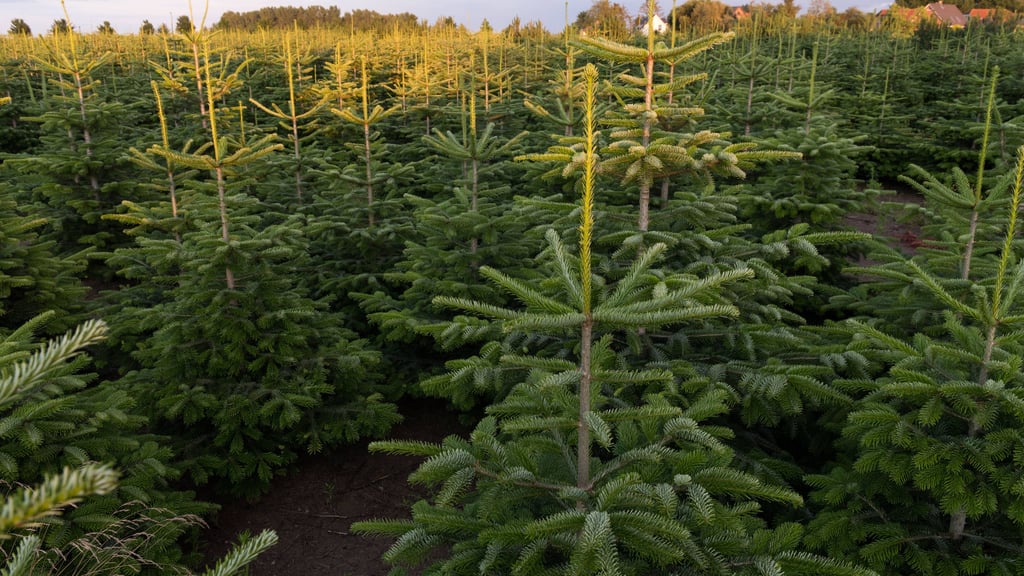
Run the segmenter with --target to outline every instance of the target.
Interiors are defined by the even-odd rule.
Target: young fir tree
[[[60,255],[51,223],[47,219],[28,212],[24,209],[34,205],[19,202],[20,193],[9,184],[0,184],[0,330],[16,328],[44,311],[51,310],[58,312],[60,319],[51,328],[63,330],[73,314],[80,311],[85,290],[77,278],[86,268],[85,258],[88,249]]]
[[[206,90],[210,141],[187,154],[159,144],[148,151],[178,166],[208,173],[207,181],[187,180],[178,189],[189,214],[189,226],[181,231],[180,242],[157,229],[151,242],[139,242],[139,255],[161,272],[171,263],[176,274],[161,276],[160,301],[141,316],[135,306],[126,311],[127,320],[137,321],[144,337],[132,354],[141,367],[123,379],[158,428],[173,435],[179,455],[194,480],[202,482],[214,477],[233,492],[252,496],[260,492],[304,450],[311,452],[370,433],[383,433],[397,418],[393,406],[380,400],[370,370],[380,356],[346,328],[344,318],[330,311],[326,299],[312,297],[304,272],[311,266],[302,215],[283,215],[248,194],[244,171],[280,149],[269,136],[242,143],[221,131],[219,109],[212,90]],[[205,66],[206,85],[212,87],[210,66]]]
[[[1024,148],[1012,180],[1011,201],[1002,203],[1008,216],[1001,245],[977,258],[991,260],[964,278],[946,278],[919,258],[885,266],[890,278],[901,272],[905,282],[914,284],[917,299],[927,296],[944,310],[941,323],[908,336],[894,335],[865,320],[851,320],[841,329],[850,336],[849,349],[867,358],[878,375],[872,379],[846,382],[849,387],[865,393],[850,414],[842,433],[851,451],[848,462],[838,463],[829,473],[809,477],[822,510],[811,524],[816,546],[838,556],[857,557],[879,570],[894,574],[1018,574],[1022,569],[1021,527],[1024,523],[1024,493],[1021,489],[1024,404],[1020,366],[1024,361],[1018,330],[1022,319],[1018,293],[1024,283],[1024,271],[1015,232],[1024,191]],[[979,249],[990,242],[979,239]]]
[[[5,432],[0,454],[8,487],[0,514],[0,534],[6,559],[3,574],[189,574],[172,552],[183,531],[198,521],[179,506],[176,510],[165,496],[172,494],[164,483],[152,479],[169,475],[165,452],[140,443],[132,428],[138,419],[125,412],[124,392],[111,392],[109,384],[86,389],[86,376],[77,373],[87,363],[81,349],[102,340],[107,329],[101,321],[90,321],[38,348],[31,343],[32,332],[53,315],[47,315],[26,324],[0,341],[0,416]],[[266,530],[235,549],[203,576],[227,576],[238,572],[259,553],[276,542],[276,534]]]
[[[251,97],[250,102],[265,113],[279,120],[279,126],[287,132],[286,140],[291,144],[292,154],[288,165],[273,164],[268,167],[272,173],[282,169],[290,171],[294,176],[294,188],[285,193],[281,190],[271,190],[266,200],[299,206],[308,201],[309,191],[306,183],[310,152],[302,148],[303,142],[307,141],[315,134],[318,123],[317,113],[326,105],[329,95],[323,94],[304,111],[299,111],[300,99],[303,95],[301,81],[311,79],[312,66],[309,57],[303,58],[303,54],[295,54],[291,34],[284,38],[285,47],[283,61],[286,74],[288,90],[287,99],[287,112],[276,103],[271,103],[270,107]]]
[[[998,248],[1005,229],[1005,205],[1011,181],[1008,177],[986,179],[990,133],[987,129],[982,135],[977,171],[973,179],[959,167],[950,168],[949,174],[940,177],[917,165],[910,165],[906,175],[901,175],[901,181],[920,193],[924,203],[903,206],[911,217],[923,220],[914,256],[932,273],[946,278],[949,282],[964,281],[977,274],[992,276],[995,264],[992,255]],[[918,331],[931,335],[943,332],[945,306],[931,298],[929,291],[908,277],[906,271],[906,254],[879,241],[868,255],[874,265],[864,270],[872,279],[834,298],[832,304],[835,308],[873,317],[877,327],[899,337],[909,337]],[[996,110],[996,77],[990,83],[985,118],[988,126]],[[956,287],[962,297],[969,283]]]
[[[731,35],[715,34],[671,48],[656,45],[650,35],[645,49],[598,39],[580,40],[580,49],[614,62],[640,64],[642,76],[623,74],[608,89],[621,103],[621,109],[610,112],[602,122],[610,126],[599,172],[622,181],[622,189],[608,193],[607,216],[597,242],[618,247],[603,266],[615,277],[625,274],[630,259],[649,242],[662,242],[672,247],[665,266],[677,272],[698,275],[744,271],[754,273],[753,280],[721,288],[719,297],[739,308],[739,322],[724,322],[712,317],[681,331],[644,328],[629,336],[638,363],[653,360],[684,365],[696,374],[716,374],[731,386],[742,403],[744,422],[777,424],[785,416],[795,417],[807,409],[844,403],[849,398],[820,379],[829,371],[805,361],[800,326],[806,321],[792,310],[814,294],[816,279],[809,275],[829,266],[829,260],[820,254],[818,246],[848,243],[865,235],[841,232],[815,232],[803,223],[749,237],[750,225],[741,222],[741,199],[718,191],[715,181],[722,177],[741,178],[759,162],[800,158],[799,153],[762,149],[754,142],[729,143],[726,135],[698,129],[694,122],[704,114],[681,90],[706,74],[673,75],[670,82],[656,82],[658,66],[675,66],[727,40]],[[564,162],[578,152],[569,140],[532,159]],[[657,210],[651,210],[653,186],[666,181]],[[639,192],[639,204],[621,191]],[[637,225],[625,224],[628,217]]]
[[[758,141],[768,146],[800,153],[801,161],[767,166],[738,191],[744,205],[744,218],[755,226],[755,231],[763,233],[794,221],[808,223],[816,230],[838,228],[843,216],[861,208],[879,194],[879,190],[864,186],[857,178],[858,160],[872,152],[872,148],[863,144],[867,136],[846,136],[839,126],[844,122],[831,106],[837,92],[819,79],[819,44],[814,43],[807,80],[789,91],[771,95],[782,105],[776,109],[775,118],[782,126],[772,134],[760,134]]]
[[[685,574],[862,574],[867,572],[797,550],[802,529],[793,523],[770,528],[756,516],[762,501],[799,505],[801,498],[787,489],[767,484],[733,467],[734,454],[723,442],[729,431],[705,422],[727,410],[725,391],[705,377],[680,382],[672,371],[649,366],[626,368],[618,361],[623,332],[688,323],[701,318],[736,316],[737,309],[714,296],[718,288],[751,276],[741,271],[706,276],[678,275],[655,266],[667,247],[660,243],[644,249],[621,280],[602,278],[593,265],[597,156],[594,105],[597,70],[591,65],[586,70],[585,132],[567,170],[580,172],[579,253],[574,256],[556,232],[548,231],[544,280],[520,280],[486,267],[480,272],[518,301],[514,307],[497,306],[456,297],[440,297],[438,303],[501,323],[503,329],[562,337],[568,345],[561,357],[540,357],[527,350],[502,356],[501,365],[522,377],[506,398],[492,405],[468,439],[449,437],[441,445],[398,441],[371,444],[374,451],[429,456],[409,480],[434,488],[432,498],[413,505],[413,519],[359,522],[355,531],[399,537],[384,558],[403,567],[426,562],[426,574]],[[669,403],[663,394],[651,393],[633,405],[616,397],[614,389],[654,384],[687,390],[686,406]]]
[[[555,71],[556,78],[548,82],[550,95],[549,99],[545,101],[532,100],[528,98],[524,100],[524,106],[533,113],[562,127],[565,136],[572,136],[580,123],[577,111],[578,103],[582,97],[583,84],[577,80],[581,70],[576,62],[576,47],[569,44],[570,35],[565,33],[565,46],[559,51],[555,51],[554,55],[564,57],[564,66]]]
[[[4,163],[5,170],[12,170],[19,188],[33,191],[22,198],[21,202],[36,202],[40,207],[40,214],[48,218],[55,227],[62,250],[81,245],[105,246],[117,240],[116,228],[101,221],[101,216],[120,202],[130,185],[122,180],[126,163],[120,149],[122,124],[130,113],[123,105],[109,98],[100,90],[102,77],[109,72],[113,57],[111,52],[96,53],[82,47],[82,39],[73,30],[65,34],[54,34],[46,58],[37,58],[37,64],[48,76],[49,89],[37,113],[22,119],[40,125],[39,145],[30,153],[11,156]]]
[[[365,211],[367,228],[373,228],[377,218],[375,205],[375,187],[379,191],[380,185],[393,176],[380,169],[379,158],[374,163],[374,142],[379,135],[371,130],[378,123],[400,111],[401,107],[396,105],[386,109],[379,104],[370,109],[369,79],[366,58],[364,55],[361,59],[361,74],[360,97],[361,113],[348,108],[332,109],[332,112],[346,122],[360,128],[363,136],[362,156],[363,172],[343,171],[338,176],[362,189],[365,195]]]
[[[94,375],[80,374],[89,359],[81,353],[83,348],[102,340],[107,329],[102,322],[90,321],[42,346],[35,344],[33,334],[54,317],[53,313],[41,315],[0,339],[0,474],[9,486],[45,482],[46,477],[102,461],[122,470],[119,485],[95,494],[60,517],[36,524],[37,544],[46,549],[34,558],[38,570],[53,574],[57,567],[88,567],[97,574],[136,573],[148,565],[159,564],[171,569],[181,566],[181,552],[175,541],[200,521],[195,514],[209,510],[209,506],[195,502],[193,494],[174,490],[170,485],[179,475],[169,464],[172,456],[157,437],[139,431],[146,422],[135,412],[132,397],[108,383],[93,384]],[[105,540],[109,546],[89,547]]]
[[[388,339],[411,341],[419,332],[433,333],[446,320],[432,304],[433,297],[450,293],[462,293],[474,298],[487,299],[498,296],[496,291],[481,280],[478,271],[481,266],[509,267],[529,258],[534,247],[523,238],[533,223],[508,206],[512,203],[512,185],[495,183],[517,181],[519,176],[503,157],[511,154],[527,134],[521,133],[507,139],[495,134],[495,124],[489,122],[483,130],[479,130],[475,81],[470,81],[470,88],[464,95],[468,110],[464,111],[461,136],[435,128],[434,135],[421,138],[431,150],[455,162],[438,162],[432,157],[427,160],[424,170],[431,164],[435,165],[433,180],[453,183],[434,192],[433,196],[406,194],[405,199],[413,208],[417,235],[407,240],[403,260],[395,264],[394,272],[383,274],[383,279],[404,289],[396,299],[382,291],[359,296],[361,304]]]
[[[1024,196],[1024,149],[1018,150],[1017,168],[986,189],[984,168],[988,139],[984,137],[974,182],[957,168],[945,182],[920,169],[917,187],[926,195],[926,214],[936,217],[936,225],[925,228],[936,240],[909,259],[890,249],[872,254],[879,264],[856,272],[880,278],[837,304],[892,311],[873,318],[860,315],[833,330],[848,337],[846,349],[867,359],[868,375],[840,383],[862,395],[846,419],[836,463],[829,471],[808,478],[821,511],[812,523],[814,545],[837,556],[854,557],[890,574],[1014,574],[1022,572],[1021,527],[1024,523],[1021,436],[1024,414],[1020,370],[1024,357],[1019,340],[1022,317],[1018,293],[1024,280],[1017,229],[1019,212]]]
[[[403,242],[410,234],[409,218],[397,192],[412,175],[414,167],[393,161],[391,147],[383,138],[380,131],[386,120],[401,111],[399,104],[386,108],[375,100],[365,55],[360,61],[360,80],[353,108],[346,106],[344,99],[339,98],[338,107],[328,110],[343,121],[342,127],[357,129],[356,141],[349,141],[351,134],[341,131],[339,137],[345,138],[344,150],[322,159],[322,166],[314,172],[322,185],[306,212],[309,216],[310,253],[318,264],[307,271],[318,294],[334,298],[334,307],[350,316],[353,327],[366,328],[360,309],[349,297],[350,292],[373,292],[381,288],[378,272],[392,268],[401,256]],[[336,81],[342,76],[339,63],[335,68]]]

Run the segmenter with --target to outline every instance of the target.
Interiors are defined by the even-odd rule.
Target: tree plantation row
[[[174,35],[59,34],[0,37],[0,148],[0,474],[8,485],[3,547],[10,573],[167,574],[196,570],[196,528],[216,509],[193,491],[257,499],[303,455],[389,434],[402,398],[441,397],[472,419],[473,433],[436,444],[398,439],[373,442],[371,451],[425,457],[410,480],[428,489],[409,517],[356,523],[354,530],[395,539],[384,560],[426,574],[788,574],[1024,575],[1024,345],[1017,297],[1024,275],[1016,229],[1022,191],[1023,37],[1003,30],[923,28],[909,37],[752,21],[729,33],[648,35],[621,42],[594,36],[469,32],[447,25],[380,32],[305,30],[241,32],[190,29]],[[850,216],[868,213],[904,218],[913,231],[913,244],[851,229]],[[235,574],[276,539],[270,532],[246,538],[207,574]],[[891,188],[915,194],[919,203],[885,203]]]

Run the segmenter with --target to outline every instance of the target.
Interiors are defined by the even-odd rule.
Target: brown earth
[[[928,239],[921,237],[921,219],[903,206],[920,205],[923,201],[922,196],[912,191],[901,190],[881,197],[878,206],[866,212],[849,214],[843,218],[843,223],[858,231],[869,233],[880,239],[887,240],[892,246],[898,246],[907,256],[912,254]],[[859,264],[864,264],[867,260],[862,260]]]
[[[279,543],[258,557],[249,569],[252,576],[384,576],[390,569],[380,558],[392,543],[386,538],[368,538],[352,534],[349,529],[352,522],[381,518],[409,518],[411,505],[426,494],[421,488],[408,486],[407,478],[423,459],[367,453],[367,442],[304,459],[292,474],[275,481],[270,492],[254,505],[243,501],[222,503],[222,509],[205,535],[209,545],[206,558],[215,560],[223,555],[243,530],[254,535],[267,528],[277,531]],[[443,403],[434,399],[403,403],[400,408],[406,420],[394,427],[388,438],[438,442],[450,434],[467,434],[468,430],[459,423],[457,414],[448,411]]]

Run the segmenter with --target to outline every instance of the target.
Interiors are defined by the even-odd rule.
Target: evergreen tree
[[[59,20],[54,20],[49,30],[49,34],[56,36],[62,34],[66,34],[71,32],[71,27],[69,24],[67,19],[57,19]]]
[[[769,529],[756,516],[760,501],[800,504],[798,494],[766,483],[733,467],[733,452],[721,441],[729,432],[703,422],[727,410],[724,390],[703,378],[679,383],[672,371],[651,366],[624,368],[618,358],[622,332],[682,324],[708,317],[735,316],[738,310],[714,296],[717,289],[751,275],[740,271],[703,277],[676,274],[654,267],[666,247],[658,243],[642,251],[626,275],[617,281],[597,275],[592,259],[597,158],[594,105],[597,70],[591,66],[585,72],[587,87],[585,131],[570,169],[581,171],[579,255],[572,255],[557,233],[549,231],[545,262],[546,282],[515,279],[487,267],[480,271],[517,300],[516,307],[495,306],[458,297],[439,297],[438,303],[499,322],[504,329],[564,337],[569,345],[563,357],[542,357],[526,352],[503,355],[501,364],[522,377],[505,399],[493,405],[468,440],[450,438],[440,445],[396,441],[372,444],[373,450],[429,456],[410,479],[436,488],[432,500],[414,504],[412,520],[357,522],[356,531],[399,536],[384,558],[394,563],[416,565],[437,549],[446,550],[445,558],[428,560],[427,574],[472,574],[489,571],[514,574],[765,573],[861,574],[866,572],[797,550],[802,530],[792,523]],[[661,393],[650,393],[634,405],[621,401],[613,392],[625,386],[653,385],[687,390],[687,406],[672,406]]]
[[[139,314],[136,301],[119,317],[138,323],[143,337],[133,354],[141,369],[126,375],[122,384],[132,390],[155,425],[175,438],[180,458],[194,480],[202,483],[214,477],[231,491],[251,497],[259,493],[303,451],[316,452],[326,446],[385,431],[397,418],[394,408],[375,392],[371,369],[380,356],[346,328],[342,317],[328,310],[328,299],[311,297],[304,271],[311,267],[302,216],[284,214],[246,193],[250,183],[241,176],[250,168],[282,148],[271,135],[242,144],[222,132],[213,89],[206,91],[210,143],[184,153],[165,144],[150,147],[149,154],[166,160],[167,174],[179,167],[208,174],[208,180],[182,180],[176,190],[188,211],[189,227],[149,226],[150,239],[140,235],[139,250],[121,254],[119,260],[132,266],[124,272],[137,273],[141,259],[165,284],[154,289],[159,299],[145,314]],[[203,67],[207,87],[214,85],[206,52]]]
[[[88,250],[60,255],[48,219],[28,214],[22,206],[32,207],[34,205],[18,201],[19,196],[14,187],[3,183],[0,187],[0,328],[14,329],[47,310],[57,311],[60,320],[54,323],[53,328],[63,331],[76,312],[80,312],[85,290],[77,278],[86,267],[85,257]]]
[[[175,28],[175,32],[179,34],[188,35],[194,34],[196,31],[192,21],[190,17],[186,15],[180,15],[176,21]]]
[[[1021,431],[1024,427],[1024,403],[1020,373],[1022,355],[1017,336],[1021,317],[1017,294],[1024,279],[1024,270],[1015,247],[1018,210],[1021,206],[1024,148],[1012,181],[1012,198],[1002,204],[1007,213],[1002,246],[990,252],[987,240],[977,239],[985,250],[968,278],[945,278],[917,259],[886,265],[887,276],[913,286],[943,309],[940,324],[908,336],[897,336],[863,321],[850,321],[842,330],[850,335],[849,349],[866,357],[879,374],[873,379],[847,382],[866,393],[850,414],[842,433],[853,451],[850,463],[838,463],[829,473],[809,477],[823,510],[810,525],[816,546],[838,556],[856,557],[878,570],[893,574],[1013,574],[1022,571],[1021,526],[1024,522],[1024,502],[1021,495]]]
[[[835,304],[858,311],[881,308],[889,311],[874,318],[859,316],[831,329],[847,337],[845,349],[867,360],[868,373],[836,384],[862,395],[846,418],[835,466],[808,478],[821,511],[811,523],[813,545],[838,557],[856,558],[888,574],[1014,574],[1022,571],[1020,537],[1024,516],[1020,440],[1024,414],[1019,366],[1022,360],[1017,327],[1022,318],[1017,294],[1024,280],[1017,236],[1018,216],[1024,196],[1024,148],[1018,150],[1017,167],[986,188],[986,157],[989,141],[985,132],[974,182],[959,168],[942,180],[919,168],[914,172],[922,181],[910,180],[926,197],[925,213],[936,220],[926,231],[937,234],[934,242],[910,258],[884,248],[870,255],[879,263],[857,272],[877,277]],[[990,97],[988,115],[990,119],[995,99]]]
[[[167,570],[181,570],[183,561],[176,541],[199,521],[197,515],[210,507],[196,502],[194,494],[177,491],[170,486],[178,472],[169,465],[170,454],[157,437],[139,432],[145,421],[136,414],[131,396],[107,383],[93,384],[94,375],[80,374],[88,362],[81,349],[102,340],[107,329],[101,321],[90,321],[39,347],[33,340],[33,334],[53,318],[54,314],[44,314],[0,338],[0,422],[4,431],[0,438],[0,474],[8,486],[42,484],[42,492],[8,491],[3,532],[23,525],[36,534],[21,541],[4,542],[8,553],[18,548],[14,565],[27,561],[34,565],[30,573],[55,573],[85,569],[94,574],[136,574],[155,564]],[[90,493],[89,497],[63,515],[32,522],[23,517],[46,513],[54,501],[77,500]],[[22,547],[42,550],[29,559]],[[120,480],[110,467],[121,469]]]
[[[3,164],[4,170],[12,171],[19,188],[32,192],[21,197],[19,201],[47,207],[40,214],[49,218],[59,235],[58,240],[62,251],[78,245],[106,246],[117,239],[116,229],[100,220],[103,214],[110,211],[126,196],[131,184],[122,180],[126,163],[122,154],[120,134],[121,127],[130,117],[124,105],[106,97],[100,89],[102,79],[115,56],[109,52],[98,53],[86,47],[76,32],[57,37],[47,58],[38,58],[35,63],[50,76],[47,80],[52,86],[42,112],[24,118],[41,126],[40,144],[31,152],[9,157]]]
[[[18,34],[29,36],[32,34],[30,26],[21,18],[12,19],[11,24],[7,33],[13,35]]]
[[[798,327],[806,321],[795,312],[801,300],[812,297],[816,279],[802,274],[820,271],[829,265],[818,246],[847,243],[864,235],[813,231],[804,223],[750,237],[745,234],[751,227],[740,220],[741,199],[720,192],[716,181],[723,177],[743,178],[759,162],[800,158],[796,152],[762,149],[754,142],[730,142],[725,134],[699,129],[696,122],[705,112],[680,89],[706,76],[702,73],[672,75],[666,83],[658,65],[672,67],[727,40],[732,35],[718,33],[670,48],[658,45],[649,37],[645,49],[598,39],[581,39],[580,48],[610,61],[639,64],[641,75],[622,74],[609,89],[622,104],[620,109],[610,111],[602,121],[610,127],[599,171],[623,183],[602,195],[609,214],[597,238],[600,244],[618,247],[601,266],[618,277],[627,274],[629,263],[620,259],[634,255],[654,241],[672,246],[667,268],[684,274],[753,273],[753,280],[720,288],[720,299],[738,307],[740,322],[723,322],[710,317],[684,331],[639,329],[630,343],[638,363],[656,359],[699,374],[717,374],[742,400],[744,422],[778,424],[785,415],[795,417],[807,408],[841,404],[850,399],[817,378],[822,371],[801,359],[803,335]],[[571,138],[543,154],[529,156],[538,160],[571,163],[577,151]],[[652,202],[653,184],[662,182],[660,203]],[[640,399],[646,388],[624,391]],[[637,223],[631,227],[623,224],[628,217]]]

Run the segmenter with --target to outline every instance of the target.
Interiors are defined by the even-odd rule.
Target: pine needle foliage
[[[426,574],[624,574],[647,573],[756,574],[771,565],[776,573],[864,574],[849,566],[797,551],[801,530],[793,524],[769,529],[756,517],[760,501],[799,505],[803,499],[786,488],[770,485],[732,466],[734,454],[723,441],[729,432],[703,423],[728,410],[725,391],[713,385],[695,393],[688,407],[674,405],[655,392],[632,405],[615,397],[619,387],[671,383],[675,377],[669,370],[622,370],[616,357],[623,331],[678,325],[709,316],[735,316],[734,306],[701,303],[702,296],[749,275],[740,273],[690,280],[678,288],[660,278],[666,271],[654,268],[666,246],[655,244],[638,256],[631,274],[618,282],[602,278],[592,266],[597,157],[594,106],[597,70],[589,65],[584,72],[586,87],[578,255],[573,255],[555,231],[548,231],[545,259],[548,282],[521,281],[485,268],[482,273],[516,300],[515,307],[497,306],[455,297],[439,297],[437,303],[500,323],[503,330],[556,335],[571,343],[565,358],[551,359],[527,353],[501,356],[500,366],[519,372],[518,382],[504,399],[492,405],[468,439],[451,437],[438,445],[392,441],[371,444],[372,451],[430,456],[409,479],[432,488],[433,498],[414,504],[412,521],[369,521],[354,524],[355,531],[399,537],[384,558],[402,567],[427,562]]]
[[[40,346],[33,343],[33,334],[54,317],[50,313],[34,319],[0,341],[0,457],[6,500],[0,512],[0,531],[7,560],[6,574],[186,574],[177,542],[185,532],[202,523],[196,514],[210,510],[208,506],[195,502],[193,494],[175,491],[169,484],[178,474],[169,464],[170,456],[155,437],[137,432],[145,422],[136,415],[126,394],[106,384],[89,384],[90,377],[79,372],[89,363],[82,350],[103,340],[108,330],[102,321],[92,320]]]
[[[39,527],[44,518],[57,515],[60,509],[74,504],[91,495],[109,493],[117,486],[118,474],[108,466],[89,463],[77,469],[66,468],[59,474],[48,477],[38,486],[31,488],[22,488],[7,495],[3,507],[0,511],[0,534],[8,538],[14,530]],[[34,539],[37,546],[39,539]],[[19,551],[18,556],[25,554]]]
[[[890,276],[930,297],[929,307],[942,323],[906,336],[864,320],[849,322],[843,329],[850,335],[849,349],[865,356],[879,373],[872,381],[849,382],[866,393],[850,413],[842,433],[855,449],[851,463],[807,479],[817,490],[814,497],[823,510],[811,524],[814,545],[836,555],[855,556],[879,570],[894,574],[1014,574],[1022,572],[1021,526],[1024,522],[1024,504],[1020,492],[1022,409],[1020,370],[1022,359],[1017,325],[1022,319],[1017,293],[1024,276],[1017,239],[1018,215],[1024,192],[1024,147],[1012,176],[1001,241],[991,242],[978,235],[971,278],[948,279],[915,259],[887,266],[904,277]],[[964,201],[961,209],[972,210],[975,203]]]
[[[52,329],[59,331],[65,328],[72,315],[80,310],[80,303],[85,291],[77,277],[85,270],[88,249],[62,255],[53,230],[53,223],[46,218],[31,214],[27,208],[32,205],[18,199],[20,195],[14,187],[4,184],[0,188],[0,328],[15,329],[46,310],[57,311],[62,320],[53,324]]]
[[[117,254],[111,260],[128,265],[123,271],[128,278],[144,269],[155,273],[147,290],[130,291],[113,317],[135,333],[121,340],[139,366],[121,380],[156,427],[174,437],[179,459],[194,481],[201,483],[213,480],[237,494],[255,497],[303,451],[317,452],[330,445],[386,430],[397,418],[393,407],[373,390],[371,371],[380,356],[346,327],[325,298],[311,296],[312,289],[303,280],[311,257],[302,214],[281,214],[275,206],[249,194],[248,169],[262,165],[282,148],[273,134],[246,141],[226,128],[213,94],[220,83],[213,81],[208,48],[203,49],[209,140],[184,152],[165,144],[151,146],[147,152],[172,166],[194,171],[196,177],[180,181],[177,189],[189,222],[172,238],[156,227],[137,237],[137,248]]]

